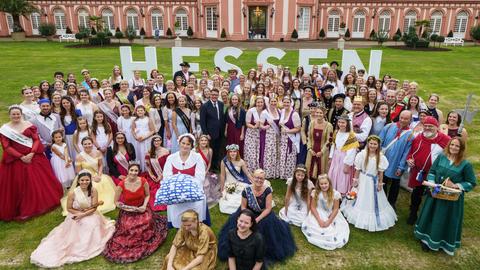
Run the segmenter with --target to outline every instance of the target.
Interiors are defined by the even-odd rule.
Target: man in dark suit
[[[332,61],[330,64],[330,68],[336,71],[338,80],[341,80],[342,74],[343,76],[343,71],[342,71],[336,68],[340,67],[339,66],[339,63],[336,61]]]
[[[219,166],[221,147],[221,143],[223,138],[224,132],[224,105],[222,101],[218,101],[219,93],[219,89],[213,88],[210,94],[210,101],[203,104],[200,110],[200,122],[202,133],[207,135],[210,140],[210,145],[213,151],[212,164],[211,168],[214,170],[218,170]]]
[[[181,68],[182,69],[176,72],[175,73],[173,77],[173,81],[175,81],[175,78],[178,76],[182,77],[182,82],[183,86],[186,86],[190,76],[194,74],[193,73],[189,71],[190,66],[188,62],[184,62],[180,63]]]

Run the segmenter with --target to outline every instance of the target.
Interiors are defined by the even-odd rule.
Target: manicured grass
[[[292,227],[299,252],[284,264],[275,265],[274,269],[321,269],[325,268],[352,269],[453,269],[476,269],[480,263],[480,219],[477,214],[480,210],[480,193],[478,189],[466,195],[462,246],[453,258],[441,252],[423,253],[413,235],[413,229],[405,223],[408,212],[409,194],[402,190],[398,202],[398,223],[388,231],[373,233],[351,228],[350,241],[344,248],[334,251],[324,251],[308,243],[299,228]],[[120,63],[119,50],[115,48],[77,49],[65,48],[63,44],[38,42],[13,43],[9,42],[0,42],[0,72],[2,82],[0,88],[0,124],[8,120],[6,110],[9,105],[20,102],[20,90],[23,85],[36,85],[43,79],[51,80],[55,71],[73,72],[80,78],[79,72],[83,68],[88,68],[93,76],[101,79],[109,77],[112,66]],[[450,109],[463,108],[467,92],[480,93],[480,82],[477,77],[480,70],[480,46],[479,47],[455,48],[448,52],[421,52],[384,48],[381,74],[388,73],[401,80],[406,79],[418,82],[421,90],[419,94],[425,98],[431,93],[441,94],[440,108],[446,114]],[[0,223],[0,268],[34,268],[29,262],[30,254],[44,237],[56,226],[63,221],[60,208],[48,214],[23,223]],[[168,250],[175,232],[171,230],[166,243],[150,257],[139,262],[123,266],[111,264],[100,256],[89,261],[67,266],[66,269],[159,269]],[[474,164],[476,169],[480,169],[480,133],[477,129],[480,122],[480,115],[467,127],[469,132],[468,157]],[[158,48],[158,69],[166,74],[171,74],[171,56],[169,48]],[[257,51],[246,51],[238,60],[226,59],[239,66],[245,71],[255,66]],[[199,58],[186,58],[187,61],[200,63],[200,68],[213,69],[213,58],[215,51],[202,50]],[[286,186],[283,181],[273,179],[274,199],[277,203],[276,212],[282,207]],[[281,61],[272,58],[270,62],[295,67],[298,63],[298,53],[291,50]],[[214,232],[218,231],[227,218],[216,207],[211,210]],[[143,60],[143,47],[133,46],[134,60]],[[364,63],[368,65],[369,49],[357,50]],[[328,61],[341,59],[341,52],[330,49]],[[474,98],[473,104],[478,108],[480,94]],[[319,64],[327,61],[319,59],[311,62]],[[112,218],[116,218],[117,212],[107,214]],[[225,269],[226,264],[219,264],[218,269]]]

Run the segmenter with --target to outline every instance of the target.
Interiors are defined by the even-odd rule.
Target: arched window
[[[181,35],[184,36],[187,34],[188,24],[188,18],[187,13],[185,9],[178,9],[176,13],[175,20],[176,23],[178,23],[178,27],[175,27],[177,32]]]
[[[430,24],[431,34],[439,34],[441,31],[442,18],[442,14],[440,11],[436,11],[431,15]]]
[[[365,27],[366,15],[365,11],[361,10],[355,12],[353,22],[353,28],[352,37],[355,38],[363,38],[364,36]]]
[[[139,24],[138,15],[135,9],[131,9],[127,10],[127,26],[128,28],[132,28],[135,30],[139,30]]]
[[[468,20],[468,14],[466,11],[462,11],[457,14],[454,29],[454,36],[464,38],[467,26]]]
[[[309,27],[311,23],[311,18],[310,20],[311,12],[311,8],[309,7],[299,7],[299,13],[300,17],[298,19],[298,33],[300,38],[308,38],[309,36],[309,32],[310,28]]]
[[[158,28],[161,33],[161,35],[163,35],[164,25],[163,15],[160,9],[155,9],[151,11],[152,21],[152,28],[154,32],[157,28]]]
[[[408,32],[409,28],[413,26],[414,27],[415,27],[416,17],[417,16],[416,12],[412,10],[413,11],[409,11],[405,16],[404,21],[404,32]]]
[[[336,10],[334,10],[329,13],[328,18],[327,33],[327,37],[337,37],[339,36],[338,29],[339,31],[340,17],[339,12]]]
[[[214,38],[216,38],[218,34],[217,29],[218,25],[217,24],[217,7],[215,6],[209,6],[205,8],[206,18],[206,31],[207,37]]]
[[[108,29],[111,31],[115,31],[114,18],[113,12],[109,9],[105,9],[102,11],[102,15],[103,25],[104,29]]]
[[[35,35],[39,35],[39,25],[41,22],[41,15],[37,12],[35,12],[30,15],[32,27],[32,34]]]
[[[385,10],[386,11],[382,11],[379,17],[379,21],[378,32],[388,33],[390,31],[391,19],[391,15],[389,11]]]
[[[78,12],[78,17],[79,23],[78,25],[79,29],[90,28],[89,21],[89,15],[87,10],[85,9],[80,9]]]
[[[57,34],[65,34],[66,28],[67,27],[65,14],[63,10],[61,9],[55,9],[54,11],[54,15],[55,25],[57,30]]]

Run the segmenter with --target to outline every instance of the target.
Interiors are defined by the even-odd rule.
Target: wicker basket
[[[453,201],[457,201],[462,193],[462,191],[448,187],[444,185],[445,183],[449,178],[447,178],[442,184],[440,187],[440,191],[437,193],[431,192],[432,197],[437,199],[444,200]]]

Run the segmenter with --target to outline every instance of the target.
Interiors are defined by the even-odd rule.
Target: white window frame
[[[183,36],[187,36],[188,24],[188,17],[187,12],[186,10],[182,8],[183,9],[178,9],[175,16],[175,22],[180,22],[180,26],[179,29],[175,29],[175,31],[178,35]]]
[[[30,19],[32,27],[32,35],[39,35],[39,26],[41,22],[41,15],[37,12],[35,12],[30,14]]]
[[[134,27],[132,28],[136,30],[136,34],[139,35],[140,31],[139,24],[139,18],[138,14],[136,10],[132,8],[133,9],[128,9],[126,13],[127,24],[127,28]]]
[[[430,26],[431,34],[435,34],[439,35],[441,32],[442,20],[443,14],[439,11],[434,11],[436,12],[432,13],[430,20]]]
[[[417,14],[415,11],[411,10],[405,15],[404,22],[404,32],[406,32],[406,34],[411,26],[415,27],[416,20],[417,16]]]
[[[90,28],[89,19],[89,15],[87,10],[82,8],[78,12],[78,26],[79,30],[83,28]]]
[[[217,11],[217,7],[215,6],[209,6],[205,8],[205,13],[206,37],[209,38],[217,38],[218,36],[218,19],[216,15],[218,14]]]
[[[339,36],[340,17],[340,13],[336,10],[333,10],[335,11],[331,11],[328,15],[327,28],[327,37],[332,38],[338,38]]]
[[[110,30],[110,32],[114,33],[116,29],[115,28],[114,14],[112,10],[108,9],[104,9],[103,11],[102,9],[102,14],[103,28],[106,29]]]
[[[164,36],[164,19],[162,11],[159,9],[155,9],[151,11],[152,29],[152,34],[154,37],[156,28],[158,27],[159,31],[159,36]]]
[[[56,34],[59,35],[66,34],[66,30],[67,26],[65,12],[61,9],[55,9],[54,12],[54,18],[56,29]]]
[[[310,20],[311,14],[311,7],[307,7],[303,6],[305,7],[299,7],[299,13],[300,17],[298,19],[298,32],[299,38],[309,38],[310,33],[310,29],[311,19]]]
[[[390,33],[391,29],[391,15],[389,11],[384,11],[380,14],[379,19],[378,32]]]
[[[352,34],[352,38],[364,38],[365,34],[366,19],[366,15],[365,11],[361,10],[360,10],[356,12],[355,13],[353,20]]]
[[[9,34],[11,34],[13,31],[14,24],[13,20],[13,16],[12,15],[7,13],[6,16],[7,26]]]
[[[460,11],[456,16],[454,29],[453,32],[454,37],[463,38],[465,38],[465,34],[468,26],[468,13],[465,11]]]

